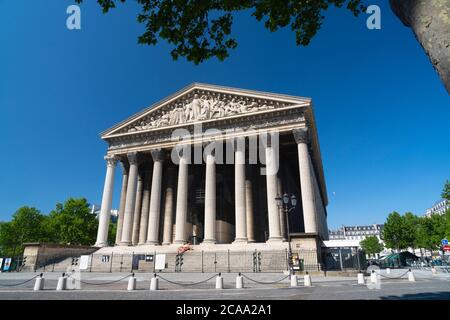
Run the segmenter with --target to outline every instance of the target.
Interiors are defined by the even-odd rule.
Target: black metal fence
[[[289,270],[289,255],[287,250],[273,250],[235,251],[231,250],[217,251],[190,251],[183,254],[154,252],[121,254],[113,253],[93,254],[81,256],[59,257],[42,255],[38,256],[21,256],[12,258],[8,270],[1,270],[11,272],[22,271],[45,272],[65,272],[74,268],[78,268],[83,272],[99,272],[103,273],[122,272],[197,272],[201,273],[220,272],[251,272],[255,273],[262,272],[284,272]],[[315,272],[329,270],[366,269],[366,263],[364,255],[360,250],[356,252],[343,249],[335,250],[326,249],[319,252],[315,250],[293,250],[292,255],[292,264],[294,271],[303,272]]]

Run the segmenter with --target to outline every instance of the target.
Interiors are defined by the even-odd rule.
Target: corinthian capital
[[[130,165],[136,165],[138,161],[137,152],[131,152],[133,153],[128,153],[127,156]]]
[[[109,167],[111,166],[113,167],[115,166],[117,162],[117,158],[115,156],[111,155],[106,155],[104,158],[107,163],[108,168]]]
[[[293,132],[294,137],[297,143],[297,144],[304,143],[309,143],[309,139],[310,139],[309,135],[308,130],[307,128],[300,128],[298,129],[294,129]]]
[[[163,161],[164,159],[165,154],[163,150],[161,149],[154,149],[156,150],[151,150],[151,155],[153,159],[153,161]]]

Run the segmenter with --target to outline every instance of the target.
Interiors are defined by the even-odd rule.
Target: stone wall
[[[91,254],[99,249],[96,247],[86,246],[64,245],[58,244],[36,243],[25,243],[24,246],[24,258],[26,258],[25,262],[23,266],[22,270],[27,271],[34,270],[39,268],[47,264],[51,264],[56,263],[70,257],[79,257],[80,255],[84,255]]]

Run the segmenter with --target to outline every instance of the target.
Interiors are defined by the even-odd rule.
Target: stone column
[[[216,243],[216,236],[215,232],[216,226],[216,177],[215,156],[213,152],[206,155],[206,163],[205,186],[205,202],[204,225],[204,238],[203,243]]]
[[[117,160],[114,156],[105,156],[105,160],[107,161],[107,168],[104,187],[102,200],[101,207],[101,211],[99,217],[99,221],[97,238],[95,246],[99,247],[103,247],[108,245],[108,235],[113,193],[114,180],[114,176],[115,168]]]
[[[163,245],[168,245],[172,243],[173,235],[173,216],[174,184],[174,167],[169,167],[167,171],[167,185],[165,191],[165,199],[164,214],[163,237]]]
[[[142,205],[142,197],[143,193],[144,177],[143,172],[138,170],[138,176],[137,187],[135,205],[133,224],[132,243],[133,245],[137,245],[139,241],[139,235],[140,221]]]
[[[235,228],[236,232],[235,237],[235,242],[247,242],[248,240],[247,236],[246,213],[245,181],[245,140],[236,140],[235,153]]]
[[[127,154],[130,166],[128,182],[127,189],[126,201],[124,215],[124,221],[123,225],[121,241],[121,245],[132,245],[132,238],[133,216],[135,207],[136,193],[137,177],[138,173],[137,154],[136,152]]]
[[[179,160],[178,183],[177,193],[176,214],[175,238],[174,243],[181,244],[186,243],[186,223],[187,211],[188,189],[188,160],[185,156],[181,156]]]
[[[119,211],[117,225],[116,236],[115,245],[119,245],[121,241],[122,231],[123,229],[124,215],[126,199],[127,187],[128,183],[129,167],[128,163],[124,161],[120,161],[122,168],[123,175],[122,176],[122,185],[120,199]]]
[[[307,128],[303,129],[297,129],[293,130],[294,137],[298,145],[298,154],[300,178],[301,194],[302,199],[305,233],[317,233],[316,212],[315,208],[312,175],[312,170],[310,157],[308,147],[309,138]]]
[[[163,166],[164,154],[162,150],[152,150],[151,153],[154,161],[153,166],[152,184],[150,202],[149,216],[148,227],[147,240],[147,244],[159,244],[159,228],[160,214],[161,196],[162,174]]]
[[[143,192],[142,205],[140,222],[139,237],[139,244],[141,245],[146,243],[147,237],[148,224],[149,212],[150,199],[151,181],[151,171],[149,166],[147,165],[144,170],[144,181]]]
[[[275,199],[277,195],[277,174],[278,168],[277,164],[278,156],[278,146],[273,146],[269,135],[265,148],[266,166],[266,174],[267,196],[268,219],[269,227],[269,242],[274,241],[281,241],[282,239],[280,227],[280,220],[278,211],[278,207]]]
[[[252,182],[248,178],[245,182],[245,187],[246,209],[246,220],[247,232],[248,242],[255,242],[254,229],[255,228],[254,223],[253,201]]]
[[[281,233],[283,240],[287,240],[286,225],[286,217],[283,206],[282,208],[278,208],[278,212],[280,221],[280,227]],[[277,195],[280,195],[282,198],[284,193],[281,180],[278,176],[277,181]]]

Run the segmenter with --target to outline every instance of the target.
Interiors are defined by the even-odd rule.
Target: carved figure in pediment
[[[221,100],[221,95],[219,94],[218,93],[217,98],[212,98],[212,102],[210,106],[210,110],[211,118],[219,118],[224,116],[224,112],[225,110],[224,105],[224,101]]]
[[[187,122],[192,121],[194,117],[193,116],[192,103],[189,103],[186,99],[184,106],[184,114],[186,121]]]
[[[199,120],[201,114],[202,108],[200,100],[198,96],[198,94],[194,94],[193,99],[191,103],[192,110],[192,114],[193,120]]]
[[[236,106],[237,106],[234,98],[232,98],[229,102],[224,105],[224,116],[228,116],[232,115],[236,113]]]
[[[169,125],[170,117],[169,113],[167,113],[164,111],[162,111],[160,118],[156,121],[155,125],[156,127],[165,126]]]
[[[200,103],[201,107],[200,112],[198,119],[198,120],[202,120],[209,119],[210,117],[210,102],[204,94],[200,99]]]

